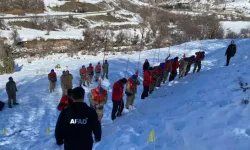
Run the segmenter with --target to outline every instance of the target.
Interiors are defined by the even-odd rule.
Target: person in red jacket
[[[99,61],[95,68],[95,73],[96,73],[95,77],[95,81],[98,82],[101,74],[101,66]]]
[[[149,88],[151,79],[150,75],[151,77],[151,71],[150,73],[149,69],[145,69],[147,70],[144,70],[144,74],[143,78],[144,76],[143,81],[143,92],[141,96],[141,99],[145,99],[145,97],[148,97],[149,93]]]
[[[169,81],[173,81],[177,75],[177,69],[179,68],[179,64],[178,57],[175,57],[173,61],[172,59],[173,62],[172,67],[172,71],[170,76]]]
[[[171,60],[167,60],[164,65],[164,71],[163,80],[163,84],[165,84],[169,76],[169,73],[173,72],[172,71],[172,66],[173,62]]]
[[[67,91],[67,95],[62,96],[62,97],[59,104],[57,108],[58,108],[59,111],[61,111],[66,108],[69,108],[73,102],[71,98],[72,90],[73,89],[68,89]]]
[[[55,88],[57,80],[57,76],[55,72],[54,73],[54,69],[52,69],[50,73],[48,75],[48,79],[50,83],[50,93],[54,92],[55,90]]]
[[[120,117],[122,114],[122,112],[124,108],[123,96],[124,94],[123,95],[124,89],[124,85],[127,83],[127,79],[125,78],[121,79],[119,81],[115,82],[113,86],[112,97],[113,106],[111,119],[114,120],[117,118],[115,117]]]

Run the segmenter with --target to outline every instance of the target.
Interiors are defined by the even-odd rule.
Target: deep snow
[[[238,79],[240,76],[244,82],[250,82],[249,75],[249,39],[238,39],[236,42],[238,49],[236,56],[233,58],[229,67],[225,67],[225,50],[231,40],[221,40],[195,41],[172,47],[170,52],[172,57],[178,56],[181,57],[185,51],[189,57],[201,48],[206,51],[206,58],[200,73],[190,74],[185,78],[168,83],[157,90],[146,100],[140,100],[140,95],[142,91],[142,86],[138,86],[138,93],[135,102],[136,110],[132,112],[126,112],[123,116],[112,123],[110,118],[112,106],[111,98],[112,84],[119,79],[123,77],[128,77],[134,73],[138,68],[138,54],[113,56],[108,58],[110,65],[110,80],[103,81],[103,86],[109,90],[109,99],[107,105],[105,105],[105,112],[103,120],[103,132],[102,141],[94,146],[96,150],[149,150],[153,149],[153,143],[147,143],[148,134],[153,127],[156,133],[156,150],[249,150],[250,146],[250,121],[249,116],[250,110],[248,105],[242,105],[243,91],[234,91],[239,88]],[[0,134],[0,150],[56,150],[63,149],[55,144],[54,133],[54,127],[59,113],[56,108],[61,96],[61,88],[59,83],[57,83],[56,93],[49,94],[47,76],[48,71],[56,65],[67,66],[74,76],[74,87],[79,84],[78,70],[84,64],[86,65],[91,62],[95,65],[98,61],[102,61],[102,55],[95,56],[80,56],[80,59],[68,58],[67,55],[55,55],[40,59],[35,60],[29,65],[25,59],[17,60],[21,70],[11,75],[0,75],[0,97],[5,103],[7,100],[7,96],[5,92],[5,84],[9,76],[13,76],[17,83],[19,91],[17,97],[20,104],[12,109],[6,108],[0,113],[0,129],[7,129],[7,134]],[[168,48],[160,49],[160,55],[158,55],[158,50],[149,50],[141,53],[141,59],[139,65],[141,69],[144,59],[148,58],[151,64],[158,62],[158,56],[160,61],[163,61],[169,52]],[[88,95],[90,88],[84,88],[87,92],[85,100],[88,104]],[[56,70],[59,78],[63,69]],[[50,134],[46,135],[46,128],[51,128]],[[128,71],[125,71],[128,58],[129,58]],[[142,72],[140,68],[140,79],[142,82]],[[96,84],[90,87],[96,87]]]

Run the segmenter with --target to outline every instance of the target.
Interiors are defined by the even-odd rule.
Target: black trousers
[[[177,70],[173,70],[170,75],[169,80],[169,82],[174,80],[177,75]]]
[[[199,72],[201,69],[201,61],[196,61],[194,65],[194,68],[193,72],[194,74],[198,66],[198,68],[197,72]]]
[[[188,64],[186,69],[185,76],[188,74],[191,68],[191,65],[193,64]]]
[[[123,100],[119,100],[121,101],[113,101],[113,106],[111,119],[114,120],[116,117],[117,115],[118,117],[121,116],[122,113],[124,108],[124,104]]]
[[[232,56],[231,55],[227,55],[227,59],[226,66],[228,66],[230,62],[230,60]]]
[[[145,97],[148,97],[149,93],[149,86],[143,86],[143,92],[141,96],[141,99],[145,99]]]

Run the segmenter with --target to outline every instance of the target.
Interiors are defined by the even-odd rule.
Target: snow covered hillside
[[[136,111],[126,111],[122,117],[111,123],[111,113],[112,105],[111,98],[112,86],[114,82],[123,77],[130,77],[138,68],[138,53],[130,55],[116,56],[108,58],[110,65],[109,81],[105,80],[102,85],[109,90],[109,98],[108,102],[105,106],[105,111],[103,121],[103,130],[102,141],[94,146],[94,150],[153,150],[154,143],[147,143],[147,139],[150,131],[154,128],[156,135],[156,150],[249,150],[250,144],[250,121],[249,117],[250,111],[249,105],[240,104],[243,97],[243,93],[240,89],[238,81],[240,77],[244,83],[250,83],[250,79],[249,64],[250,60],[249,49],[249,39],[239,39],[235,41],[238,47],[236,55],[232,60],[230,66],[225,67],[225,50],[231,40],[215,40],[190,42],[175,46],[170,48],[171,57],[179,56],[180,57],[186,52],[187,57],[191,55],[202,48],[206,53],[206,58],[203,63],[202,72],[194,74],[190,73],[187,77],[163,85],[145,100],[140,100],[140,95],[142,91],[142,86],[138,86],[138,93],[135,101]],[[19,71],[11,75],[1,75],[0,78],[0,97],[5,103],[7,100],[7,96],[5,92],[5,84],[10,76],[16,80],[18,87],[18,92],[17,97],[20,105],[11,109],[5,108],[0,114],[0,129],[6,129],[6,134],[0,133],[0,150],[59,150],[64,148],[55,145],[54,132],[55,124],[59,113],[56,108],[61,96],[61,90],[60,83],[57,83],[56,93],[49,94],[49,84],[47,80],[47,72],[57,64],[68,67],[70,71],[74,76],[74,87],[79,84],[78,70],[84,64],[86,65],[91,62],[94,66],[98,61],[102,61],[102,54],[98,56],[81,56],[80,59],[69,58],[65,55],[55,55],[33,61],[30,65],[25,59],[17,60]],[[141,59],[139,64],[141,69],[143,61],[147,58],[152,63],[158,64],[158,49],[141,52]],[[163,61],[169,53],[169,48],[160,49],[159,61]],[[88,104],[88,94],[91,88],[97,87],[96,83],[89,88],[84,88],[87,92],[85,100]],[[128,72],[125,72],[128,58],[129,58],[128,68]],[[49,134],[45,134],[47,128],[51,128]],[[60,75],[63,68],[55,71]],[[142,81],[142,72],[140,68],[140,81]]]

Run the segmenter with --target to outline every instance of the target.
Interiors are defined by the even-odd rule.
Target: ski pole
[[[126,69],[124,77],[126,78],[128,68],[129,58],[128,58],[127,62]]]

